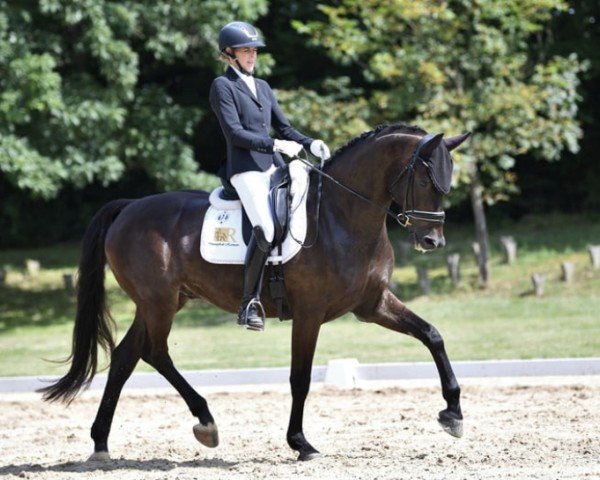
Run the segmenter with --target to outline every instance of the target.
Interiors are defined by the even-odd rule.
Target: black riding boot
[[[264,330],[264,310],[260,301],[260,295],[262,284],[264,267],[270,252],[271,245],[265,238],[261,227],[254,227],[252,236],[249,242],[245,259],[245,263],[243,293],[241,305],[238,314],[238,324],[244,326],[248,329],[258,331]]]

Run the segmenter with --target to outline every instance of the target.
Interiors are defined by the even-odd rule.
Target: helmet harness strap
[[[240,71],[244,74],[249,76],[253,76],[253,72],[250,72],[243,68],[235,54],[235,49],[232,47],[228,47],[221,53],[223,53],[227,56],[234,61]],[[234,53],[227,52],[227,48],[231,48],[234,52]]]

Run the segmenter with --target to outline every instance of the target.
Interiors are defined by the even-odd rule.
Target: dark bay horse
[[[429,250],[444,246],[442,193],[427,161],[442,149],[446,154],[464,141],[468,134],[445,139],[438,135],[423,143],[426,131],[403,125],[385,125],[352,140],[325,165],[324,172],[359,195],[354,194],[327,179],[323,183],[319,221],[311,224],[306,238],[318,238],[312,248],[302,250],[284,266],[285,280],[293,311],[291,371],[290,380],[293,400],[287,438],[290,447],[299,452],[299,459],[306,460],[319,455],[303,434],[303,410],[309,389],[314,352],[321,325],[351,311],[360,321],[376,323],[389,329],[416,337],[430,350],[440,375],[442,391],[447,407],[439,413],[438,421],[447,432],[455,436],[462,436],[462,415],[460,405],[460,390],[438,331],[406,307],[387,287],[394,265],[393,250],[387,235],[386,212],[393,200],[400,205],[415,248]],[[214,448],[218,443],[218,431],[205,399],[194,390],[177,370],[169,355],[167,340],[174,316],[190,298],[201,298],[229,312],[237,312],[242,290],[242,267],[207,263],[199,254],[201,224],[208,205],[208,193],[199,191],[180,191],[131,200],[115,200],[105,205],[93,218],[84,235],[79,269],[77,303],[70,368],[65,376],[43,390],[45,399],[70,401],[96,374],[98,344],[112,353],[107,383],[91,432],[95,445],[93,459],[108,459],[108,438],[115,409],[123,386],[140,358],[152,366],[174,386],[199,422],[194,428],[195,437],[204,445]],[[114,348],[111,320],[105,301],[105,265],[107,261],[121,287],[137,305],[133,323],[118,346]],[[313,171],[307,209],[314,214],[317,204],[316,175]],[[267,292],[263,297],[267,316],[276,317],[275,305]],[[414,155],[417,145],[421,150],[419,155]]]

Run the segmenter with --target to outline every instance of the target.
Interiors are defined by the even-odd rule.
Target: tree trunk
[[[426,296],[430,294],[431,290],[431,282],[428,276],[428,272],[426,267],[422,266],[417,266],[418,282],[421,289],[422,294]]]
[[[460,264],[459,266],[460,258],[460,253],[454,253],[446,256],[446,261],[449,275],[451,279],[453,287],[456,288],[458,287],[460,280]]]
[[[483,187],[480,176],[475,163],[471,165],[471,187],[470,194],[475,223],[476,237],[479,248],[478,262],[479,272],[479,281],[483,286],[487,286],[490,274],[489,269],[489,243],[483,198]]]

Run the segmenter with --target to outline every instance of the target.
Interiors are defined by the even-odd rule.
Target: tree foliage
[[[349,88],[349,78],[338,78],[334,80],[324,81],[322,87],[318,91],[302,87],[292,90],[277,91],[278,98],[294,121],[294,125],[300,130],[315,138],[325,138],[333,147],[339,147],[358,134],[369,129],[368,118],[368,102],[361,94],[361,90]]]
[[[378,123],[398,121],[417,123],[431,131],[453,134],[472,129],[475,138],[455,155],[457,166],[452,202],[478,190],[489,203],[506,198],[522,185],[528,197],[536,196],[539,210],[552,204],[539,192],[555,189],[554,177],[566,178],[568,202],[591,209],[599,202],[594,183],[599,171],[593,159],[598,147],[597,124],[598,70],[598,1],[586,0],[561,0],[324,0],[318,3],[293,0],[174,0],[167,2],[132,0],[5,0],[0,5],[0,246],[77,237],[97,207],[115,196],[137,196],[185,186],[209,188],[219,181],[199,168],[215,171],[225,151],[219,127],[206,102],[211,80],[223,69],[216,61],[216,40],[220,27],[235,18],[256,24],[265,34],[267,48],[259,56],[258,75],[269,79],[285,112],[299,130],[329,142],[335,148]],[[582,155],[565,154],[565,150],[577,151],[582,133],[576,116],[583,117],[587,131]],[[33,210],[46,221],[42,231],[22,214]],[[533,202],[513,196],[510,205],[520,205],[530,209]],[[580,92],[587,96],[582,112],[577,111]],[[582,76],[586,64],[574,52],[591,61],[591,69]],[[566,159],[558,163],[532,161],[536,156],[545,160]],[[485,189],[471,188],[481,180]]]
[[[183,63],[187,68],[216,67],[215,39],[222,25],[237,16],[250,20],[266,12],[267,0],[237,0],[232,2],[175,0],[168,2],[85,0],[42,0],[38,1],[9,1],[0,3],[0,174],[20,189],[43,198],[54,198],[66,184],[80,188],[97,181],[105,185],[120,179],[127,170],[142,169],[163,189],[214,185],[214,179],[198,170],[191,144],[192,129],[204,112],[196,105],[177,104],[164,82],[156,79],[164,70]]]
[[[334,60],[362,71],[364,79],[373,86],[369,100],[368,120],[372,124],[396,120],[412,121],[431,131],[455,134],[459,130],[469,130],[475,134],[472,142],[457,155],[456,184],[471,184],[473,164],[478,164],[485,183],[486,201],[492,202],[507,196],[514,188],[514,176],[511,172],[516,156],[533,152],[548,160],[557,160],[564,148],[576,153],[581,132],[577,117],[579,76],[585,65],[573,54],[545,59],[540,57],[541,45],[548,41],[546,31],[553,16],[568,8],[565,2],[550,0],[453,0],[440,2],[435,0],[342,0],[320,4],[320,9],[327,19],[294,23],[298,31],[310,36],[312,44],[324,48]]]

